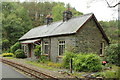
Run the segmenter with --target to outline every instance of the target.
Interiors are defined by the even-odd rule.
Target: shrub
[[[107,71],[97,73],[96,72],[95,77],[100,77],[109,78],[109,80],[113,80],[115,77],[115,80],[118,79],[119,80],[119,76],[117,75],[118,73],[114,71],[106,70]]]
[[[40,58],[36,61],[39,62],[44,63],[48,62],[47,57],[42,55],[38,57]]]
[[[5,57],[14,57],[14,54],[12,53],[2,53],[2,56]]]
[[[36,45],[34,50],[34,54],[36,57],[40,57],[41,53],[41,45]]]
[[[111,45],[106,47],[105,50],[105,58],[107,62],[114,64],[118,66],[120,66],[120,64],[118,60],[119,60],[119,57],[118,57],[120,54],[120,43],[118,44],[111,44]]]
[[[17,42],[12,46],[10,48],[10,52],[14,53],[15,55],[15,52],[18,48],[19,50],[21,46],[19,42]]]
[[[101,62],[100,57],[95,54],[89,53],[91,54],[80,54],[82,53],[78,54],[74,59],[73,57],[73,66],[74,70],[79,71],[94,71],[92,72],[97,71],[98,71],[102,70],[102,66]]]
[[[62,63],[63,67],[68,68],[69,68],[70,63],[70,59],[76,57],[76,54],[75,53],[66,51],[64,54],[64,55],[62,59]]]
[[[3,39],[2,42],[2,50],[5,51],[8,49],[9,49],[9,47],[10,43],[8,39]]]
[[[23,52],[23,50],[19,49],[15,51],[16,58],[26,58],[27,57]]]

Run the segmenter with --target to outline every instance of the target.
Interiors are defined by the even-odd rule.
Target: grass
[[[35,61],[27,61],[26,59],[25,63],[28,64],[29,64],[42,68],[52,70],[58,70],[60,64],[51,62],[42,63]],[[14,59],[15,60],[19,58],[9,57],[3,57],[9,59]]]
[[[111,78],[120,78],[119,75],[120,71],[120,67],[113,65],[108,65],[112,67],[112,69],[106,70],[100,71],[102,72],[98,72],[94,75],[98,77]]]
[[[84,75],[86,74],[86,72],[81,72],[77,73],[79,72],[75,72],[70,75],[73,76],[80,78],[84,78],[85,77],[81,75]]]
[[[3,58],[11,59],[15,59],[17,58],[11,57],[5,57]]]
[[[118,79],[119,78],[120,80],[120,75],[119,77],[120,73],[120,67],[116,66],[117,65],[109,65],[110,66],[112,67],[112,69],[100,71],[101,72],[93,72],[95,73],[91,76],[94,77],[99,77],[110,78],[108,79],[113,78],[117,78]],[[84,75],[89,74],[88,72],[75,72],[70,75],[75,76],[79,78],[84,78],[83,74]],[[107,66],[108,68],[108,66],[107,64],[105,67]]]
[[[48,67],[46,63],[39,63],[35,61],[26,61],[25,63],[29,64],[42,68],[52,70],[57,70],[57,68],[54,68],[49,66]]]

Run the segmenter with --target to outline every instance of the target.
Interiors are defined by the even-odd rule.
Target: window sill
[[[103,53],[102,55],[101,53],[100,57],[104,57]]]
[[[62,58],[64,56],[57,56],[57,58]]]
[[[41,54],[44,56],[50,56],[47,54]]]

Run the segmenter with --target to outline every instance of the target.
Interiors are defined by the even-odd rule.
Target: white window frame
[[[27,53],[27,44],[26,46],[24,43],[23,48],[24,53]]]
[[[62,56],[64,54],[65,50],[65,40],[58,40],[58,56]],[[64,49],[62,54],[60,54],[59,47],[62,46],[63,44]],[[64,43],[59,43],[62,42]]]
[[[49,42],[47,41],[45,41],[44,44],[44,54],[49,54],[49,50],[48,53],[45,53],[46,52],[45,48],[46,50],[45,46],[48,46],[48,51],[49,49]]]

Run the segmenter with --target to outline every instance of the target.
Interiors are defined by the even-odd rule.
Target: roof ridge
[[[88,13],[88,14],[80,15],[80,16],[74,16],[74,17],[72,17],[71,19],[74,19],[75,18],[83,17],[91,14],[94,14],[94,13]],[[51,23],[50,25],[62,21],[63,20],[56,21]],[[34,29],[42,26],[45,26],[45,25],[47,26],[46,24],[43,24],[43,25],[38,26],[31,29]],[[49,26],[49,25],[48,26]]]
[[[91,15],[95,13],[89,13],[87,14],[82,15],[78,16],[75,16],[70,19],[72,19],[82,17],[87,16],[91,14]]]

